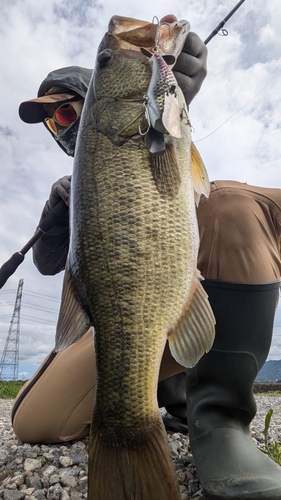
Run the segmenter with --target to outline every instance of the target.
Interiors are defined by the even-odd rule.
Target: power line
[[[43,324],[54,326],[58,323],[55,322],[46,320],[39,319],[41,318],[37,318],[30,316],[29,316],[22,314],[21,317],[22,319],[26,319],[26,320],[38,323]]]
[[[45,294],[40,293],[28,290],[25,290],[25,295],[27,295],[38,298],[42,298],[59,303],[60,302],[60,298],[59,298]],[[0,295],[3,294],[1,295],[8,293],[15,293],[16,289],[12,289],[14,290],[0,290]]]
[[[56,298],[48,295],[27,290],[26,292],[25,290],[25,294],[32,296],[46,298],[48,300],[56,302],[60,302],[60,298]]]
[[[42,311],[43,312],[49,312],[53,314],[57,314],[58,312],[58,310],[49,308],[42,306],[36,305],[29,303],[24,302],[23,305],[24,307],[31,308]]]
[[[29,308],[31,308],[42,311],[43,312],[49,312],[53,314],[57,314],[58,313],[58,309],[53,309],[26,302],[23,302],[23,306]],[[13,302],[8,302],[10,303],[0,303],[0,307],[3,306],[9,306],[13,304]]]

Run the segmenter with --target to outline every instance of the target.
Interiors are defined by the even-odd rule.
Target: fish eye
[[[97,57],[97,61],[99,65],[99,67],[105,67],[109,62],[112,58],[113,56],[112,52],[107,49],[100,52]]]

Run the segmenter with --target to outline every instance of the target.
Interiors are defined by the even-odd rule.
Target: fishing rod
[[[207,45],[211,39],[219,33],[219,31],[222,31],[222,35],[225,36],[229,35],[228,34],[227,30],[224,30],[223,27],[225,24],[239,8],[245,1],[246,0],[240,0],[238,3],[229,13],[217,26],[206,39],[204,42],[206,46]]]
[[[0,269],[0,289],[2,288],[10,276],[15,272],[19,265],[23,262],[25,255],[39,238],[45,233],[49,231],[55,224],[58,218],[60,218],[67,213],[68,208],[64,201],[61,199],[53,208],[47,216],[43,220],[38,228],[34,234],[24,246],[21,250],[15,253],[4,263]]]
[[[50,230],[55,223],[57,218],[62,216],[66,213],[67,207],[63,200],[60,200],[51,211],[45,219],[41,222],[40,226],[32,237],[21,250],[15,253],[4,263],[0,269],[0,289],[2,288],[10,276],[15,272],[19,265],[23,262],[25,255],[39,238],[45,233]],[[212,38],[222,31],[223,36],[227,36],[227,30],[223,30],[223,27],[226,23],[245,1],[246,0],[240,0],[238,3],[229,13],[217,26],[211,33],[204,42],[206,46]]]

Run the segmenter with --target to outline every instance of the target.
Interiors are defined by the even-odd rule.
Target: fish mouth
[[[156,23],[120,16],[116,16],[111,17],[108,28],[108,34],[113,35],[117,41],[119,49],[126,49],[140,51],[140,47],[144,47],[148,50],[155,51],[162,55],[167,54],[172,54],[177,58],[182,49],[190,28],[189,22],[184,20],[179,21],[173,16],[167,16],[160,22],[155,16]],[[165,19],[172,21],[168,23]]]

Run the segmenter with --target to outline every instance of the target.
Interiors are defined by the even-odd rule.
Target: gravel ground
[[[13,401],[0,399],[0,498],[7,500],[44,500],[45,498],[53,500],[78,500],[87,498],[88,438],[75,442],[50,445],[31,445],[27,443],[23,443],[16,438],[11,427],[10,414]],[[168,437],[183,500],[194,499],[207,500],[202,491],[200,483],[197,478],[192,456],[189,447],[188,436],[174,433]],[[252,436],[257,445],[261,446],[263,442],[264,419],[269,409],[274,409],[270,427],[270,437],[277,440],[281,444],[281,397],[265,396],[257,396],[258,413],[253,422],[251,428]]]

